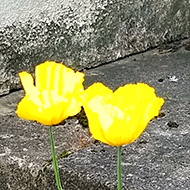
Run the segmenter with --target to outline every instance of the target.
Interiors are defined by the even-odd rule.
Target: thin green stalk
[[[121,174],[121,146],[118,146],[117,149],[117,176],[118,190],[121,190],[122,189]]]
[[[54,169],[56,182],[58,190],[62,190],[60,179],[59,174],[57,161],[56,157],[55,148],[53,134],[52,130],[52,126],[49,127],[50,138],[51,146],[52,156]]]

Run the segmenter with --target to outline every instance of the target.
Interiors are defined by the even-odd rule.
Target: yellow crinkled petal
[[[88,122],[90,130],[90,131],[95,139],[97,139],[105,143],[107,143],[107,142],[104,136],[104,132],[102,127],[102,123],[101,122],[103,122],[105,123],[104,130],[106,130],[113,121],[106,112],[100,107],[101,103],[97,103],[98,96],[104,98],[103,94],[104,95],[107,94],[109,99],[113,92],[108,88],[101,83],[95,83],[89,87],[82,93],[81,97],[83,106],[86,114],[88,118]],[[105,119],[100,121],[99,116],[98,110],[100,110],[102,117],[106,118]],[[106,101],[104,100],[102,99],[102,101]]]
[[[40,89],[46,90],[49,91],[52,89],[52,83],[54,83],[54,80],[53,75],[55,72],[56,63],[54,62],[47,62],[49,61],[46,62],[42,64],[37,65],[35,68],[35,83],[37,88]]]
[[[67,112],[68,107],[70,106],[70,102],[63,102],[63,101],[56,104],[53,104],[52,102],[51,106],[46,106],[48,107],[42,106],[37,106],[32,99],[28,97],[24,97],[20,102],[17,107],[17,111],[16,112],[19,117],[25,119],[30,120],[34,120],[45,125],[54,125],[59,123],[63,120],[67,118],[69,116]]]
[[[126,125],[125,120],[123,119],[115,119],[111,126],[110,127],[105,135],[105,137],[108,143],[106,143],[112,146],[120,146],[126,144],[128,143],[124,143],[123,138],[124,136],[126,139],[126,133],[124,133],[124,130],[123,130]]]
[[[35,71],[36,81],[36,87],[40,89],[51,91],[52,90],[56,91],[60,96],[66,96],[64,97],[70,96],[70,94],[77,90],[83,90],[83,86],[82,84],[84,80],[84,74],[79,72],[77,72],[75,73],[72,69],[68,68],[62,64],[61,63],[51,62],[48,61],[44,63],[37,66],[36,67]]]
[[[97,113],[99,116],[99,120],[101,124],[102,128],[103,131],[107,132],[108,129],[113,122],[113,119],[109,113],[109,111],[110,111],[108,107],[110,105],[106,105],[101,96],[97,95],[99,96],[95,96],[88,104],[89,107],[92,111],[93,112]]]
[[[25,96],[19,103],[17,107],[17,108],[16,112],[19,117],[24,119],[31,120],[37,120],[38,117],[40,117],[39,106],[34,103],[34,101],[33,101],[28,97],[30,96]]]
[[[84,94],[85,98],[84,102],[85,101],[88,102],[93,98],[95,97],[93,96],[97,96],[99,95],[105,98],[106,96],[106,99],[112,98],[113,91],[101,83],[97,82],[98,83],[94,83],[86,89]]]
[[[68,102],[70,102],[66,109],[65,110],[65,114],[69,116],[73,116],[79,113],[81,109],[82,103],[75,100],[77,99],[73,98]]]
[[[119,88],[113,93],[106,89],[103,84],[97,84],[94,86],[88,88],[85,92],[86,101],[84,104],[84,108],[88,118],[89,122],[89,127],[92,134],[94,138],[99,140],[112,146],[119,146],[130,143],[137,139],[144,130],[151,119],[158,115],[160,109],[164,102],[163,98],[158,98],[155,93],[154,89],[147,85],[142,83],[135,84],[129,84]]]
[[[95,111],[94,113],[91,108],[86,105],[86,107],[84,104],[84,109],[88,119],[88,123],[90,131],[93,137],[98,140],[107,144],[108,144],[107,140],[105,138],[105,133],[102,128],[102,124],[100,122],[99,117],[99,113],[98,115]]]
[[[25,72],[19,74],[24,88],[26,92],[25,96],[18,105],[16,113],[18,114],[18,116],[24,119],[35,120],[45,125],[54,125],[59,123],[63,120],[70,116],[76,115],[80,111],[81,107],[81,102],[80,93],[82,93],[84,89],[82,84],[84,80],[84,73],[76,72],[59,63],[48,61],[37,66],[35,70],[35,82],[36,86],[33,85],[34,81],[31,75]]]
[[[22,72],[20,72],[19,75],[21,82],[26,93],[26,94],[33,95],[39,95],[38,89],[34,86],[34,81],[32,75],[24,71]]]
[[[65,92],[69,92],[71,93],[76,90],[77,90],[76,87],[77,89],[79,85],[80,87],[82,83],[84,79],[83,80],[84,75],[83,73],[77,72],[76,73],[72,70],[68,68],[64,70],[64,75],[65,75],[64,79],[63,83],[64,81],[63,89],[63,93]]]
[[[64,113],[64,109],[68,106],[68,103],[60,102],[62,103],[56,104],[58,105],[53,105],[50,107],[42,110],[41,115],[41,116],[37,121],[45,125],[55,125],[59,123],[68,117],[69,116]]]
[[[117,141],[115,145],[115,146],[119,146],[123,144],[127,144],[132,142],[138,138],[144,130],[151,119],[158,115],[160,109],[164,102],[165,101],[161,98],[156,97],[154,90],[154,89],[145,84],[141,83],[137,83],[139,84],[130,84],[120,88],[114,92],[114,93],[116,100],[120,100],[119,106],[124,110],[125,110],[126,117],[126,121],[123,125],[121,132],[120,140]],[[115,131],[116,126],[118,128],[119,123],[115,122],[117,123],[109,128],[109,136],[119,136],[119,130]],[[115,134],[118,133],[118,135]]]
[[[104,133],[103,137],[100,137],[103,138],[104,138],[104,142],[112,146],[116,144],[114,143],[119,141],[118,140],[120,141],[121,135],[123,135],[123,130],[119,130],[119,125],[120,127],[124,126],[125,116],[124,112],[123,112],[117,107],[110,104],[108,104],[104,102],[99,103],[97,97],[95,102],[95,97],[93,100],[92,98],[93,104],[90,102],[89,106],[91,110],[97,113],[99,117],[98,118],[99,121],[101,125],[101,127]],[[115,127],[113,131],[111,133],[110,131],[110,127],[111,129],[113,125]],[[100,140],[100,138],[99,136],[99,139],[97,140]],[[98,99],[101,100],[101,98]],[[90,128],[92,127],[90,126],[89,126]]]

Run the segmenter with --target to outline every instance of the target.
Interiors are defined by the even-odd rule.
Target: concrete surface
[[[189,37],[190,25],[190,5],[188,0],[154,0],[150,1],[134,0],[124,0],[120,1],[116,0],[97,0],[95,1],[87,0],[17,0],[0,0],[0,95],[9,93],[9,91],[20,88],[20,85],[17,73],[23,70],[32,71],[35,65],[48,60],[62,62],[71,67],[77,69],[89,68],[99,65],[103,63],[112,61],[130,54],[141,52],[156,46],[162,43],[167,43],[170,41],[180,40]]]
[[[114,90],[125,83],[144,82],[154,87],[158,96],[162,97],[166,100],[161,112],[161,116],[150,122],[147,128],[139,139],[132,144],[123,146],[122,151],[122,171],[123,189],[128,190],[186,190],[190,189],[190,123],[190,52],[180,48],[177,52],[171,53],[160,54],[158,49],[128,57],[93,69],[85,70],[85,85],[86,87],[96,81],[102,82]],[[34,122],[25,121],[18,118],[15,114],[16,105],[23,94],[22,90],[0,98],[0,170],[0,190],[56,190],[52,164],[45,163],[51,157],[48,130],[49,129]],[[61,180],[65,190],[116,190],[116,149],[100,143],[95,143],[89,134],[87,128],[82,128],[77,119],[73,118],[55,127],[54,131],[57,153],[58,155],[65,151],[72,152],[69,156],[60,158],[59,165]]]

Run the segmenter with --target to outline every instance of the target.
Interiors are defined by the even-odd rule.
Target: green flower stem
[[[121,190],[122,189],[121,174],[121,146],[118,146],[117,149],[117,176],[118,190]]]
[[[52,126],[49,127],[50,138],[51,146],[52,156],[54,169],[56,182],[58,190],[62,190],[60,179],[59,174],[57,161],[56,157],[55,148],[53,134],[52,130]]]

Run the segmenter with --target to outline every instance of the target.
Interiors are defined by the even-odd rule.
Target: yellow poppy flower
[[[119,88],[114,92],[105,86],[101,83],[95,83],[84,91],[83,102],[83,106],[87,116],[89,124],[90,131],[94,138],[112,146],[119,146],[131,143],[139,137],[146,127],[149,121],[159,114],[159,111],[164,102],[162,98],[157,97],[155,94],[154,88],[142,83],[132,84],[128,84],[124,86]]]
[[[81,101],[79,96],[83,90],[84,74],[79,72],[75,72],[71,69],[59,63],[46,61],[46,62],[36,66],[35,71],[35,86],[32,75],[24,71],[18,74],[20,78],[22,84],[25,91],[25,95],[18,105],[16,113],[21,118],[30,120],[34,120],[45,125],[54,125],[59,123],[63,120],[70,116],[76,115],[80,111],[81,107]]]

